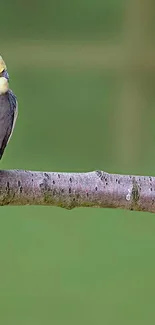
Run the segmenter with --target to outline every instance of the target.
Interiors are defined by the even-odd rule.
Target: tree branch
[[[69,209],[76,207],[90,207],[119,208],[140,211],[155,212],[155,177],[145,176],[136,176],[111,174],[101,171],[96,171],[85,173],[68,173],[46,172],[37,172],[18,170],[2,170],[0,173],[0,205],[48,205],[62,207]]]

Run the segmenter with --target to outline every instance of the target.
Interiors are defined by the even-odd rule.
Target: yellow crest
[[[4,61],[0,55],[0,73],[4,72],[2,71],[6,69],[6,65]]]

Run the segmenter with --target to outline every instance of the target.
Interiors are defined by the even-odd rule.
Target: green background
[[[154,126],[155,116],[155,71],[146,67],[143,72],[143,65],[128,69],[116,48],[128,42],[129,36],[132,43],[135,33],[129,32],[126,22],[128,11],[128,3],[122,0],[90,1],[83,0],[37,1],[28,0],[24,2],[8,0],[1,3],[1,53],[7,63],[11,81],[10,85],[18,97],[19,113],[15,131],[1,162],[1,169],[24,169],[48,171],[88,171],[100,169],[113,173],[155,175],[155,130]],[[75,209],[71,211],[50,207],[0,207],[0,324],[6,325],[77,324],[136,325],[155,324],[155,219],[154,214],[106,209]],[[150,20],[149,32],[150,40],[149,46],[153,47],[154,23]],[[133,49],[129,41],[129,57]],[[150,14],[154,11],[153,5],[148,2],[151,7]]]

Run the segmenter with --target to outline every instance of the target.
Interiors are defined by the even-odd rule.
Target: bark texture
[[[85,173],[68,173],[46,172],[42,172],[19,170],[0,170],[0,205],[48,205],[62,207],[67,209],[71,209],[75,207],[89,207],[112,208],[119,208],[140,211],[155,212],[155,177],[147,176],[119,175],[115,174],[111,174],[101,171],[96,171]]]

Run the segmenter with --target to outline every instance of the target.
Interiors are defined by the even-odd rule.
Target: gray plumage
[[[17,105],[17,101],[16,97],[13,92],[9,89],[5,94],[1,95],[0,96],[0,159],[1,159],[7,144],[12,134],[15,123],[17,116],[18,109]]]

